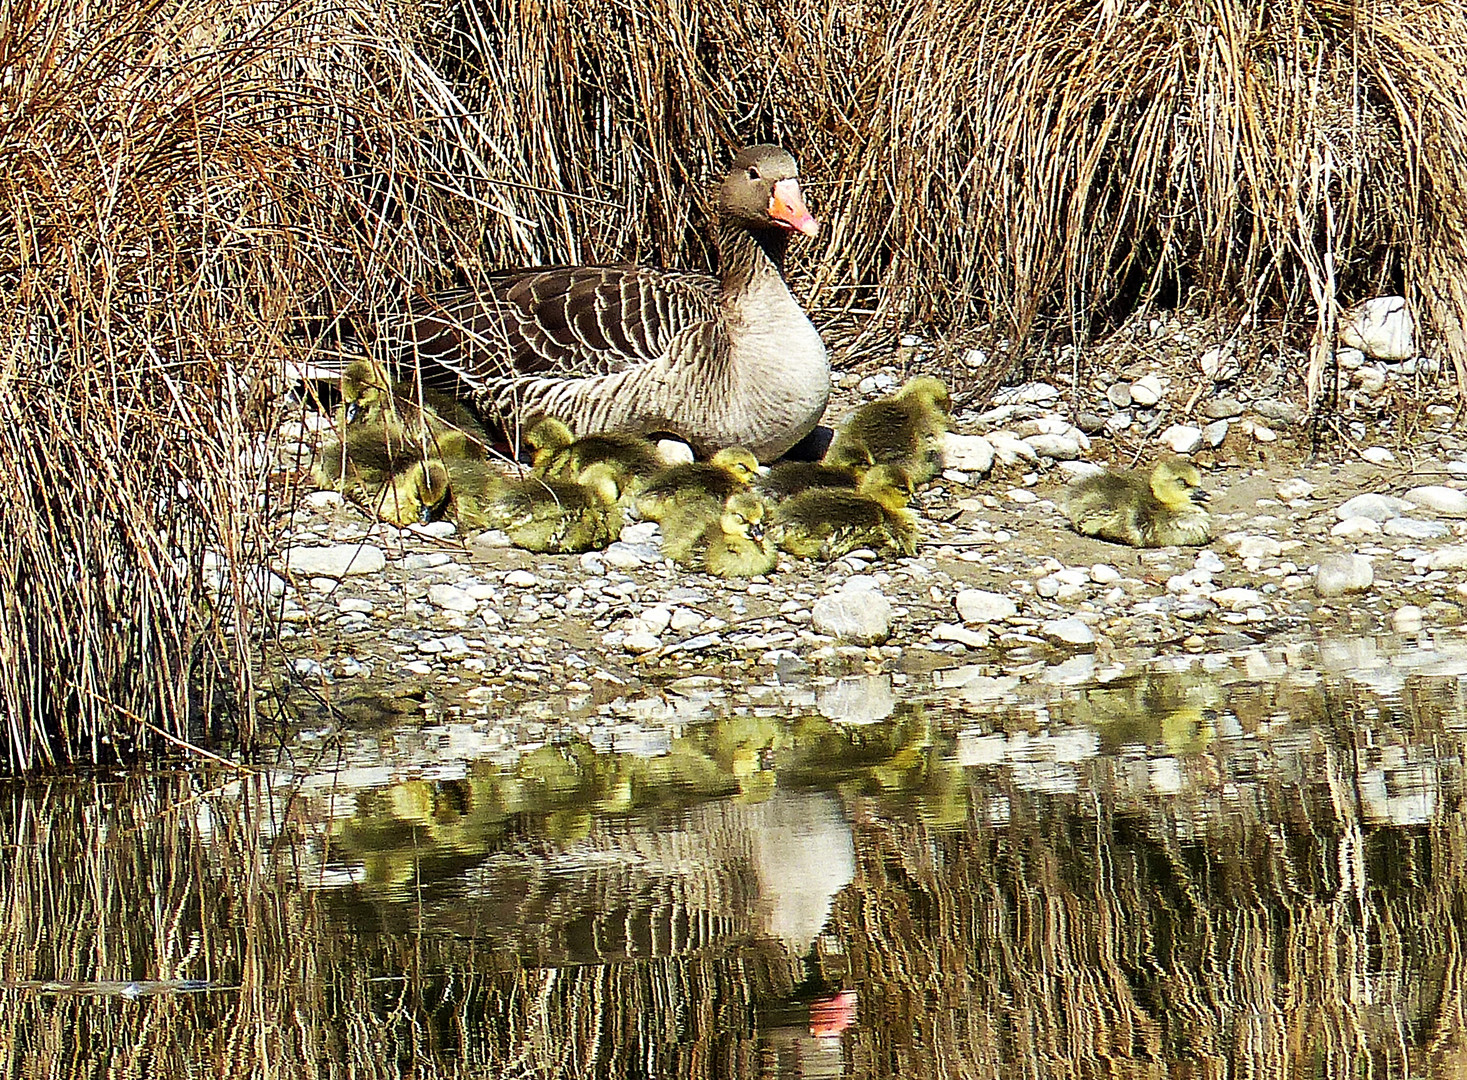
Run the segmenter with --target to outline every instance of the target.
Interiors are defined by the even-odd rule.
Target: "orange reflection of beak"
[[[815,236],[819,229],[819,223],[809,212],[802,197],[797,180],[792,177],[777,182],[774,186],[769,205],[769,214],[777,223],[808,236]]]

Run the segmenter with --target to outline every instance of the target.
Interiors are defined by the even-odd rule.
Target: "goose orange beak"
[[[769,215],[776,222],[790,229],[812,237],[818,233],[819,223],[809,212],[801,194],[797,180],[792,177],[777,182],[774,186],[769,205]]]

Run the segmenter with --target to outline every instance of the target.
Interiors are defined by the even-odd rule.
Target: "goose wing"
[[[710,275],[628,266],[561,266],[497,272],[473,288],[441,293],[418,301],[405,323],[400,344],[404,361],[418,363],[427,384],[451,392],[482,387],[485,382],[520,373],[580,377],[609,374],[664,357],[677,336],[719,319],[718,284]]]

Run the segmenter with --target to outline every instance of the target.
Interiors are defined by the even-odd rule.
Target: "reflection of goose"
[[[933,376],[917,376],[907,382],[897,393],[859,407],[852,412],[836,434],[825,456],[826,463],[859,469],[879,464],[895,465],[907,473],[915,485],[921,485],[935,477],[940,469],[941,439],[948,429],[951,403],[947,387]]]
[[[1076,700],[1076,718],[1095,727],[1108,749],[1131,745],[1143,745],[1178,755],[1198,754],[1215,738],[1215,719],[1227,700],[1224,688],[1197,672],[1147,671],[1084,689]]]
[[[786,244],[795,233],[814,236],[818,228],[800,193],[795,160],[779,146],[761,145],[742,150],[723,180],[717,202],[720,276],[617,265],[524,268],[493,273],[470,289],[440,295],[419,307],[407,323],[403,355],[420,363],[425,380],[469,397],[485,416],[558,415],[577,432],[622,431],[677,434],[703,455],[731,445],[747,445],[761,457],[776,458],[812,430],[824,412],[829,392],[829,366],[824,343],[782,280]]]
[[[1081,534],[1136,547],[1150,548],[1174,545],[1203,545],[1210,539],[1210,516],[1194,501],[1208,498],[1200,486],[1202,477],[1194,464],[1179,458],[1167,458],[1158,463],[1149,475],[1136,472],[1117,473],[1108,471],[1080,478],[1068,487],[1062,505],[1075,530]]]

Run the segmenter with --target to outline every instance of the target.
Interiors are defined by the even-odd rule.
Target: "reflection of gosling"
[[[533,424],[526,434],[525,443],[532,449],[534,470],[538,475],[575,480],[590,466],[604,462],[615,472],[624,501],[634,497],[651,477],[665,468],[666,464],[652,442],[631,433],[610,432],[575,438],[569,427],[557,418],[545,417]]]
[[[499,529],[507,533],[516,546],[539,553],[573,553],[605,548],[620,535],[623,518],[613,471],[605,463],[588,467],[577,482],[533,476],[511,481],[488,469],[477,470],[467,461],[457,468],[450,468],[453,496],[453,511],[463,529]]]
[[[1203,545],[1210,540],[1210,516],[1194,501],[1208,498],[1200,488],[1201,476],[1194,464],[1179,458],[1167,458],[1158,463],[1149,475],[1138,472],[1105,472],[1080,478],[1069,486],[1063,499],[1063,508],[1076,532],[1117,543],[1149,548],[1176,545]]]
[[[763,500],[751,492],[735,492],[721,508],[704,500],[671,511],[662,520],[664,553],[680,564],[725,578],[752,576],[767,573],[776,566],[777,556],[770,537],[764,531],[766,508]]]
[[[943,382],[931,376],[917,376],[910,380],[895,394],[861,406],[852,412],[835,436],[825,456],[825,463],[859,469],[876,464],[893,464],[904,470],[916,486],[928,482],[940,472],[942,439],[949,426],[951,399]]]
[[[747,489],[750,480],[758,472],[758,461],[751,451],[742,447],[730,447],[719,451],[707,462],[684,463],[663,469],[648,482],[636,500],[637,512],[645,519],[658,521],[675,507],[706,500],[721,506],[732,495]]]
[[[858,548],[869,548],[879,553],[913,555],[916,549],[916,519],[906,505],[913,486],[909,477],[893,465],[876,465],[866,473],[856,491],[837,489],[810,489],[776,507],[773,517],[779,548],[801,557],[838,558]]]
[[[829,465],[821,462],[783,461],[771,467],[768,472],[754,480],[752,486],[761,495],[772,502],[779,502],[812,488],[836,488],[855,489],[859,479],[855,470],[846,467]]]

